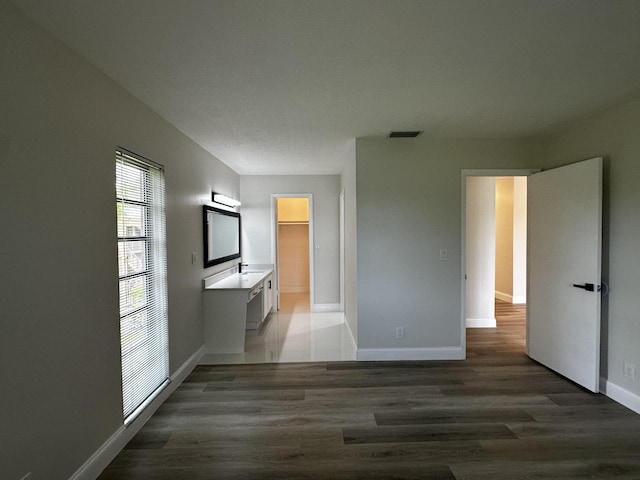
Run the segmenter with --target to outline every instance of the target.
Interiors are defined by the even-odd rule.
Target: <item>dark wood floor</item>
[[[640,479],[640,417],[603,396],[590,394],[527,358],[524,352],[524,308],[497,304],[498,329],[470,329],[467,336],[468,359],[464,361],[406,362],[361,362],[214,366],[198,367],[103,473],[100,480],[119,479],[420,479],[494,480],[535,479]]]

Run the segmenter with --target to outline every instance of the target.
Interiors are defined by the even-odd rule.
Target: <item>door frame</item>
[[[541,171],[541,169],[524,168],[522,169],[461,169],[461,270],[460,275],[461,289],[461,316],[460,320],[461,330],[461,347],[464,359],[466,359],[466,258],[466,214],[466,198],[467,194],[466,189],[467,177],[527,177],[533,174]]]
[[[275,287],[274,291],[276,310],[280,309],[279,265],[278,250],[278,219],[277,198],[308,198],[309,220],[309,274],[310,304],[310,310],[313,310],[315,304],[314,267],[315,262],[314,235],[313,193],[282,193],[280,194],[271,194],[271,262],[274,267],[274,273]]]
[[[340,202],[339,207],[339,232],[340,238],[339,242],[340,272],[340,311],[345,313],[345,268],[346,270],[345,261],[346,261],[345,256],[345,189],[342,188],[339,199]]]

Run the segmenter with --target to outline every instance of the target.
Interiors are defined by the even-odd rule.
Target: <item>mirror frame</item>
[[[241,257],[241,218],[238,212],[229,211],[206,205],[203,205],[203,262],[205,268],[213,266],[232,260],[237,259]],[[238,220],[238,251],[226,256],[214,258],[208,258],[210,240],[209,235],[209,212],[211,212],[237,218]]]

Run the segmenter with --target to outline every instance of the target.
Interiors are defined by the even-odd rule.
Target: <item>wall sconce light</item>
[[[241,202],[225,195],[212,192],[212,201],[216,203],[222,204],[234,208],[240,206]]]

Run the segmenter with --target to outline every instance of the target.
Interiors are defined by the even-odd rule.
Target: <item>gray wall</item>
[[[575,121],[554,131],[550,135],[536,139],[546,150],[544,166],[548,168],[598,156],[604,156],[603,224],[604,228],[603,249],[603,279],[608,280],[611,290],[609,296],[603,298],[602,377],[636,396],[636,405],[640,410],[640,381],[623,377],[623,361],[640,366],[640,298],[638,291],[640,280],[640,137],[640,100],[634,100],[602,112]]]
[[[240,178],[91,66],[39,29],[5,0],[0,0],[0,57],[3,61],[0,79],[0,206],[2,277],[0,355],[3,383],[0,407],[2,414],[0,469],[1,478],[19,478],[30,470],[34,478],[67,479],[122,425],[114,191],[114,150],[118,144],[165,165],[167,177],[167,237],[171,372],[175,372],[203,343],[200,308],[201,278],[225,267],[203,270],[201,264],[191,265],[191,251],[202,255],[201,207],[213,189],[243,199],[245,260],[257,263],[270,262],[270,193],[314,193],[317,241],[322,247],[316,258],[316,302],[339,303],[338,209],[340,189],[345,189],[347,221],[346,315],[361,348],[434,348],[460,345],[461,169],[551,167],[599,155],[605,155],[605,239],[604,274],[613,289],[604,303],[603,374],[614,384],[640,396],[640,382],[622,377],[622,361],[640,366],[639,272],[640,204],[640,101],[634,101],[559,128],[547,136],[518,141],[484,140],[438,140],[422,137],[414,140],[360,139],[356,142],[356,162],[348,162],[341,177],[246,177]],[[397,322],[406,327],[406,340],[393,339]],[[439,261],[439,249],[449,249],[449,261]]]
[[[5,0],[0,0],[0,57],[2,61],[0,80],[0,202],[2,286],[0,350],[3,385],[0,406],[2,412],[0,478],[18,479],[31,470],[34,479],[67,479],[122,425],[116,246],[115,149],[118,144],[166,166],[170,366],[173,374],[203,343],[200,309],[201,280],[205,273],[201,264],[191,265],[191,251],[202,257],[201,205],[214,189],[238,196],[240,180],[236,174],[31,22]]]
[[[636,99],[607,110],[575,120],[544,135],[515,141],[485,140],[437,140],[424,137],[411,141],[365,138],[357,140],[358,348],[426,348],[460,345],[460,170],[494,168],[550,168],[597,156],[605,156],[604,183],[604,201],[603,278],[608,279],[612,290],[603,300],[602,375],[609,383],[608,393],[640,407],[640,380],[623,377],[623,361],[640,367],[640,297],[636,294],[640,280],[640,251],[637,246],[640,234],[640,137],[640,100]],[[393,337],[397,323],[403,323],[407,329],[405,341]],[[438,261],[438,251],[443,248],[449,249],[449,261]]]
[[[530,167],[520,142],[504,140],[442,140],[423,136],[412,140],[368,138],[358,139],[356,144],[358,305],[358,348],[373,349],[436,349],[461,346],[461,169]],[[400,340],[395,339],[395,326],[405,326],[407,338]],[[448,261],[441,261],[438,254],[441,249],[448,249]]]
[[[356,163],[355,142],[354,147],[353,155],[347,162],[342,173],[341,180],[341,186],[345,196],[345,270],[344,275],[345,291],[344,306],[345,318],[357,344],[358,334],[357,301],[357,221],[356,188]]]
[[[324,176],[240,176],[240,192],[243,236],[242,237],[242,261],[250,263],[271,263],[271,194],[313,194],[314,234],[314,245],[320,245],[320,250],[315,251],[314,275],[315,297],[315,304],[338,304],[340,300],[339,293],[339,212],[340,175],[328,175]]]

